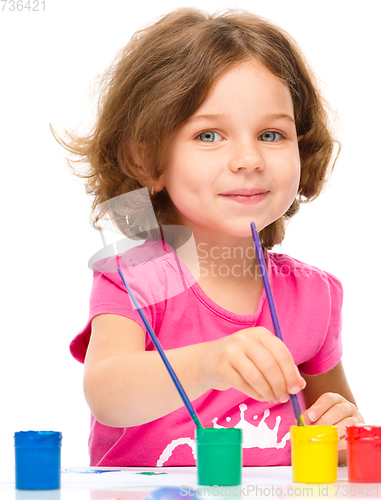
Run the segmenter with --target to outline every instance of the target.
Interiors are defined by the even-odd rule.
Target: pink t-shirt
[[[261,295],[255,315],[242,315],[229,312],[210,300],[197,283],[192,282],[189,273],[183,273],[188,285],[183,292],[165,300],[163,292],[173,280],[179,280],[179,267],[173,253],[163,253],[161,244],[148,239],[144,245],[119,256],[124,277],[137,296],[148,305],[142,309],[165,350],[218,339],[248,327],[263,326],[274,333],[270,312],[264,290]],[[339,281],[332,275],[281,254],[266,252],[266,264],[283,338],[301,372],[310,375],[322,373],[334,367],[342,356],[341,331],[342,288]],[[165,416],[140,426],[125,428],[115,428],[104,426],[91,417],[91,431],[89,441],[90,462],[91,466],[195,466],[194,424],[183,407]],[[259,402],[247,397],[238,390],[219,391],[211,389],[192,403],[204,427],[238,427],[243,429],[243,466],[291,465],[289,427],[295,423],[291,402],[275,404]],[[91,333],[91,319],[100,314],[111,313],[131,318],[145,329],[143,322],[131,303],[121,278],[110,263],[111,258],[101,263],[95,272],[90,302],[90,312],[87,324],[71,343],[71,353],[78,361],[83,362]],[[155,350],[151,340],[146,333],[146,350]],[[139,257],[137,265],[133,266],[134,258],[138,254],[144,258]],[[299,394],[300,405],[305,408],[303,397]],[[131,267],[122,267],[127,261]]]

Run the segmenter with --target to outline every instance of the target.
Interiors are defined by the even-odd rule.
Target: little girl
[[[162,254],[160,241],[150,237],[141,246],[118,257],[122,265],[138,257],[142,274],[124,265],[125,278],[146,301],[144,311],[204,426],[243,428],[243,464],[247,466],[290,465],[290,425],[296,425],[289,394],[298,394],[307,425],[337,425],[339,434],[339,463],[346,463],[345,427],[362,422],[342,367],[341,326],[342,288],[336,277],[290,257],[267,251],[284,239],[285,221],[295,215],[301,202],[318,197],[332,168],[334,141],[328,126],[327,111],[311,70],[291,36],[268,21],[247,12],[235,11],[216,16],[192,9],[178,9],[133,36],[104,77],[98,116],[92,134],[83,138],[73,136],[63,144],[87,163],[87,189],[94,197],[93,211],[102,203],[129,192],[147,187],[159,226],[181,225],[191,229],[199,256],[200,276],[181,293],[164,296],[174,276],[173,254]],[[95,270],[88,323],[71,343],[72,356],[85,364],[84,392],[92,414],[89,448],[92,466],[195,466],[194,441],[195,428],[159,356],[153,346],[117,272],[101,263]],[[253,249],[250,223],[254,221],[259,232],[285,344],[274,335],[271,317]],[[127,237],[131,235],[132,208],[110,211],[115,224]]]

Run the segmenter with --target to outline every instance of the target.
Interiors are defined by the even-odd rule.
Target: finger
[[[350,403],[344,400],[344,401],[335,405],[330,408],[318,419],[313,423],[316,425],[338,425],[345,419],[353,416],[355,407]]]
[[[296,394],[306,386],[306,383],[300,375],[299,371],[288,349],[278,338],[273,335],[267,336],[264,335],[260,337],[261,344],[272,354],[280,369],[286,385],[284,393],[292,394]]]
[[[280,401],[284,402],[288,400],[287,385],[282,371],[277,361],[274,357],[273,354],[260,344],[256,344],[255,348],[246,351],[247,359],[253,367],[253,370],[247,369],[244,376],[248,383],[252,385],[269,401],[273,402]]]
[[[242,392],[247,395],[247,396],[259,401],[265,401],[261,394],[259,393],[249,384],[246,381],[241,375],[239,371],[235,369],[233,365],[229,364],[225,364],[224,366],[219,366],[214,381],[213,379],[209,381],[209,385],[215,389],[220,391],[226,390],[230,388],[234,388]]]
[[[358,418],[354,416],[352,416],[344,419],[336,424],[332,424],[337,426],[338,428],[338,433],[339,439],[345,439],[346,435],[346,430],[347,426],[350,426],[358,424]]]
[[[322,417],[328,410],[334,406],[339,404],[343,401],[347,401],[343,397],[338,394],[334,393],[325,393],[319,397],[317,401],[305,412],[307,418],[307,422],[317,425],[334,425],[332,424],[328,424],[318,423]]]
[[[346,449],[347,447],[346,434],[346,427],[351,426],[359,424],[359,422],[362,422],[362,418],[361,415],[359,419],[359,414],[356,407],[355,406],[356,410],[355,414],[342,420],[342,421],[338,423],[337,428],[338,426],[338,432],[339,438],[338,449]]]
[[[231,386],[240,391],[249,397],[253,399],[261,402],[266,401],[265,397],[248,383],[244,377],[242,377],[241,373],[237,371],[234,367],[231,367],[229,375],[229,378],[231,382]]]
[[[343,438],[338,441],[338,450],[346,450],[347,448],[347,440],[346,442],[345,438]]]
[[[267,401],[274,402],[276,401],[276,397],[272,388],[268,381],[260,369],[258,368],[253,360],[246,356],[239,359],[239,364],[232,363],[232,365],[239,374],[244,382],[253,390],[258,394],[261,399]]]

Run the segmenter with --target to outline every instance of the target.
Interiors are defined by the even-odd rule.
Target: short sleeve
[[[143,322],[137,310],[133,308],[129,297],[126,290],[122,288],[124,286],[117,273],[111,273],[115,275],[111,280],[110,274],[106,276],[102,272],[94,271],[93,278],[93,283],[90,297],[89,312],[88,320],[84,328],[73,340],[70,345],[70,351],[74,358],[83,364],[91,334],[91,322],[97,315],[104,314],[113,314],[120,315],[133,320],[141,326],[144,331],[146,330]],[[144,313],[150,323],[151,317],[149,308],[144,308]]]
[[[333,368],[340,360],[342,356],[342,342],[341,338],[342,322],[343,289],[339,280],[334,276],[328,273],[324,273],[323,278],[326,283],[326,290],[329,307],[327,327],[322,344],[318,352],[309,360],[299,366],[300,370],[307,375],[316,375],[327,371]]]
[[[153,327],[157,326],[155,322],[168,300],[186,291],[194,282],[194,278],[177,254],[167,245],[164,249],[161,243],[147,240],[143,245],[132,249],[120,255],[108,257],[97,261],[94,265],[93,283],[91,292],[89,317],[86,326],[74,339],[70,345],[70,350],[75,359],[83,363],[84,361],[91,334],[91,322],[94,317],[101,314],[114,314],[124,316],[136,322],[146,331],[145,325],[127,291],[119,272],[120,270],[126,283],[129,287],[149,324]],[[150,339],[146,338],[146,348],[149,348]]]

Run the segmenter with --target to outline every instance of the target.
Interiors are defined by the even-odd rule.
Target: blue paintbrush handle
[[[182,386],[172,367],[169,362],[153,330],[141,309],[131,289],[128,284],[125,280],[123,274],[118,266],[118,272],[130,296],[134,303],[136,308],[146,327],[152,341],[163,361],[179,393],[182,400],[197,428],[202,429],[202,426],[193,407]]]
[[[304,426],[304,422],[303,418],[299,404],[298,398],[296,394],[291,394],[290,396],[295,418],[298,426]]]
[[[251,229],[253,237],[256,250],[256,254],[257,258],[259,264],[268,302],[276,336],[282,341],[283,341],[273,298],[268,278],[267,271],[262,250],[262,248],[257,231],[256,230],[255,225],[252,221],[251,225]],[[304,425],[303,419],[300,408],[297,396],[296,394],[291,394],[290,396],[293,409],[296,420],[298,425]]]

